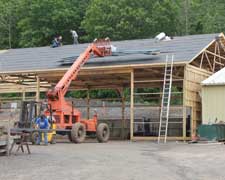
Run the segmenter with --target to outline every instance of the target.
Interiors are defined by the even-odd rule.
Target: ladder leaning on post
[[[173,66],[173,62],[174,58],[173,54],[171,57],[171,61],[170,63],[168,59],[168,55],[167,54],[166,59],[165,70],[163,88],[163,92],[161,105],[160,120],[158,136],[158,143],[160,143],[160,140],[163,139],[164,141],[165,144],[167,139],[168,125],[169,113],[171,94],[172,82]]]

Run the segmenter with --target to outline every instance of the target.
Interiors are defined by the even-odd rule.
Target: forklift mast
[[[52,113],[51,106],[45,103],[33,101],[22,101],[21,104],[21,108],[19,120],[18,127],[21,128],[33,128],[33,124],[35,123],[36,118],[38,118],[42,112],[43,112],[47,109],[50,113],[48,116],[49,122],[52,122]]]

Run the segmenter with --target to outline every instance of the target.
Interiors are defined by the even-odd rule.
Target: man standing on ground
[[[74,30],[70,30],[70,31],[72,34],[73,40],[73,44],[79,44],[78,39],[78,35],[76,31]]]
[[[42,133],[44,133],[44,141],[45,145],[48,145],[48,138],[47,136],[48,132],[46,131],[49,129],[49,125],[48,120],[44,114],[40,114],[42,115],[38,118],[37,117],[36,124],[38,129],[43,130],[47,130],[45,131],[43,132],[39,131],[39,136],[37,142],[37,144],[41,144],[40,143],[42,139]]]

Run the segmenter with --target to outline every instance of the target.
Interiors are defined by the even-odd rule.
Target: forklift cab
[[[52,119],[52,115],[51,106],[46,103],[33,101],[22,101],[21,106],[20,116],[19,121],[18,127],[21,128],[34,128],[34,125],[37,118],[43,113],[47,110],[49,112],[50,112],[49,116],[47,118],[49,119],[49,123],[53,123]]]
[[[31,142],[34,144],[36,144],[39,134],[37,130],[35,130],[35,129],[36,124],[35,123],[38,117],[41,117],[39,116],[47,111],[49,113],[47,117],[50,125],[49,128],[50,129],[55,129],[56,127],[55,123],[54,123],[52,115],[52,111],[51,106],[44,102],[28,101],[22,101],[21,106],[20,116],[18,124],[18,128],[25,128],[34,129],[31,133]],[[55,143],[55,139],[56,131],[52,131],[48,133],[48,141],[51,143]]]

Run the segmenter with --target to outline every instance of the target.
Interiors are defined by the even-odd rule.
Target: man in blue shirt
[[[44,141],[45,145],[48,145],[48,142],[47,133],[48,135],[47,131],[49,129],[49,125],[48,120],[44,114],[43,114],[38,118],[37,118],[36,122],[37,128],[39,128],[41,130],[46,130],[45,132],[40,132],[39,130],[39,136],[37,142],[37,144],[40,144],[42,137],[42,133],[44,133]]]

